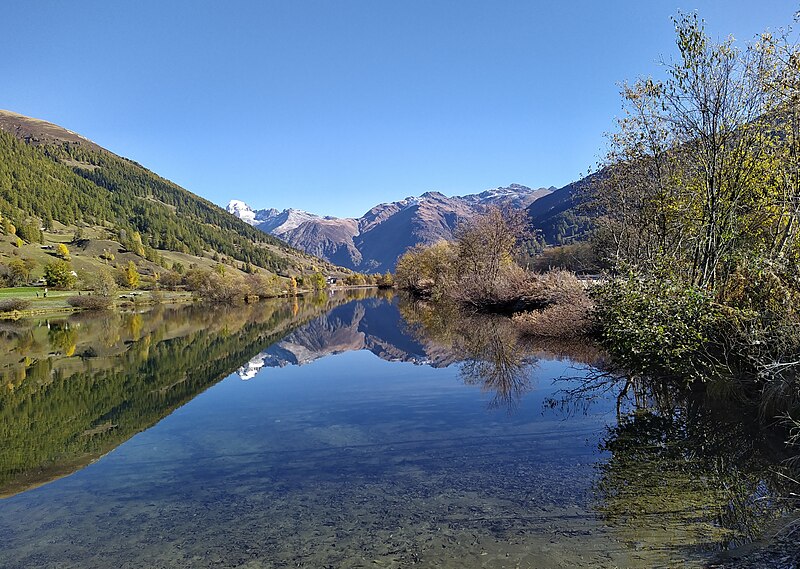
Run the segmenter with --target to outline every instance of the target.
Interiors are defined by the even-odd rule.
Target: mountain
[[[279,211],[275,209],[254,210],[242,201],[232,200],[226,208],[229,212],[257,228],[281,238],[293,246],[315,256],[321,257],[332,263],[363,272],[372,273],[393,270],[398,259],[409,247],[419,244],[429,244],[441,239],[451,239],[454,230],[460,222],[493,206],[524,209],[550,193],[552,189],[532,189],[517,183],[471,195],[448,197],[438,192],[429,192],[394,202],[378,204],[359,218],[345,218],[325,217],[295,209]]]
[[[211,266],[219,260],[239,268],[249,264],[283,274],[303,272],[323,265],[322,261],[290,247],[278,238],[258,230],[210,202],[159,176],[133,161],[116,155],[84,137],[57,125],[8,111],[0,111],[0,258],[20,254],[31,258],[41,254],[40,244],[70,242],[83,251],[79,258],[73,258],[76,270],[91,270],[93,262],[100,264],[99,254],[114,253],[119,260],[130,259],[150,274],[178,262],[184,265]]]
[[[547,245],[561,245],[584,239],[590,229],[591,221],[590,216],[583,209],[587,196],[587,190],[603,173],[595,173],[567,185],[554,191],[530,204],[526,209],[532,225],[540,234]]]

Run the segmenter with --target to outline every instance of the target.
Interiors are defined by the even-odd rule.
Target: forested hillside
[[[592,219],[590,213],[584,208],[587,197],[587,191],[596,179],[597,174],[593,174],[561,188],[537,200],[526,208],[532,227],[539,237],[540,242],[549,245],[564,245],[587,239],[592,225]]]
[[[89,226],[105,229],[110,239],[119,241],[126,249],[155,262],[160,250],[176,251],[196,256],[221,256],[277,272],[290,272],[315,259],[288,247],[285,243],[250,226],[215,205],[160,177],[138,164],[107,151],[65,130],[63,138],[58,136],[60,127],[1,110],[0,119],[0,212],[3,222],[0,228],[6,234],[14,233],[25,242],[42,242],[41,229],[52,229],[54,222],[77,228]],[[38,125],[45,125],[50,129],[37,136]]]

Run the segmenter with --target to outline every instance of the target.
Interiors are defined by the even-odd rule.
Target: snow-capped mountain
[[[257,213],[251,209],[249,205],[242,201],[238,200],[231,200],[226,207],[227,211],[249,224],[253,226],[256,222]]]
[[[283,239],[295,247],[339,265],[363,272],[379,272],[393,270],[398,258],[406,249],[419,243],[432,243],[438,240],[451,238],[453,230],[462,221],[492,206],[525,209],[540,197],[550,194],[554,188],[533,189],[516,183],[506,187],[499,187],[476,194],[448,197],[438,192],[428,192],[393,202],[376,205],[359,219],[326,217],[295,209],[279,210],[273,209],[254,210],[241,200],[231,200],[227,208],[229,212],[256,227]]]

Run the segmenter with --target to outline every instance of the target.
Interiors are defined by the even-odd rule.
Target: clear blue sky
[[[579,177],[596,163],[620,106],[617,83],[640,75],[659,74],[658,59],[675,54],[671,14],[698,9],[712,36],[750,40],[757,32],[789,24],[798,3],[785,0],[487,1],[384,0],[184,1],[17,1],[4,2],[0,43],[0,107],[63,125],[219,204],[238,197],[257,207],[296,207],[323,214],[358,217],[374,204],[436,189],[452,196],[516,182],[531,186],[561,186]]]

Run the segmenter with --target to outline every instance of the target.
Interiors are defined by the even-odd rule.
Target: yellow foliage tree
[[[60,242],[56,247],[56,254],[61,258],[65,260],[70,260],[70,254],[68,249],[66,245]]]
[[[130,260],[127,265],[123,271],[124,281],[126,285],[130,288],[135,288],[139,285],[140,277],[137,269],[135,264]]]

